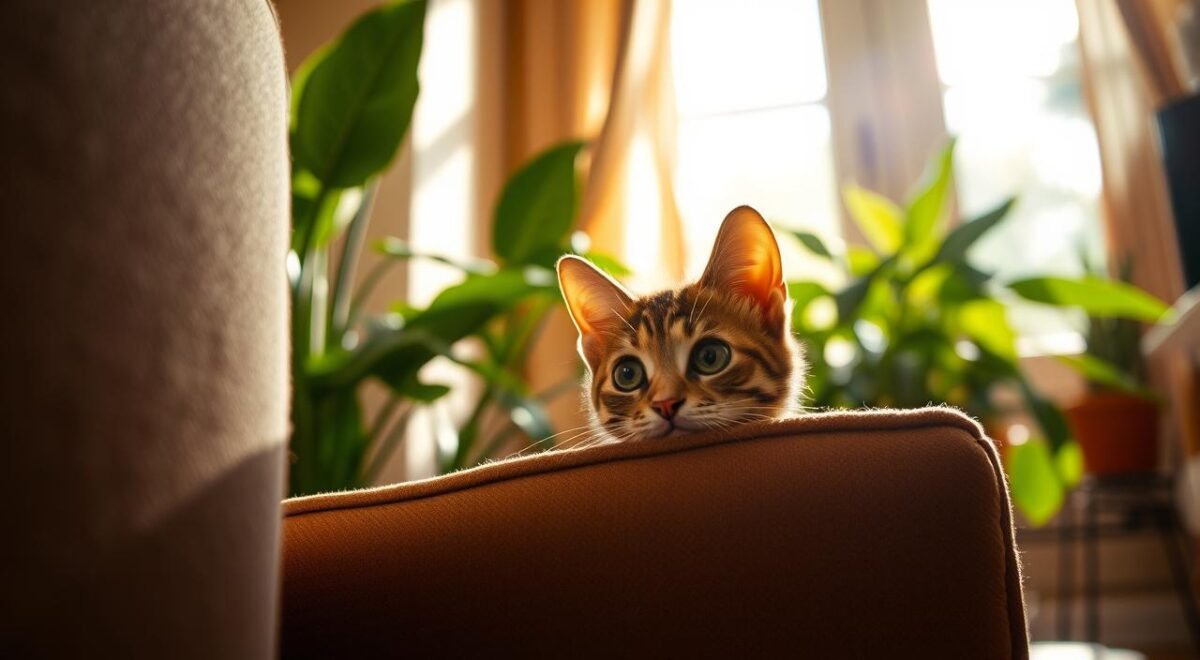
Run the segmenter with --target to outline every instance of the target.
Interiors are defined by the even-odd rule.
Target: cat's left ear
[[[733,290],[749,298],[760,307],[769,325],[781,323],[785,317],[787,292],[778,245],[770,227],[760,214],[750,206],[741,206],[730,212],[721,225],[708,263],[700,281],[701,286],[724,290]]]

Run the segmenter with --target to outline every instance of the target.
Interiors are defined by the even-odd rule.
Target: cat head
[[[801,351],[790,333],[789,306],[778,247],[770,227],[756,211],[743,205],[725,217],[704,272],[698,283],[638,298],[584,259],[567,255],[558,262],[559,283],[571,316],[579,333],[578,347],[591,375],[585,387],[594,423],[618,440],[655,438],[674,432],[722,428],[735,423],[784,416],[798,407],[799,386],[805,372]]]

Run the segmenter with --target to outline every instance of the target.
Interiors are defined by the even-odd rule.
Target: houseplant
[[[1035,525],[1046,522],[1060,507],[1065,490],[1076,484],[1083,470],[1079,451],[1061,411],[1033,389],[1020,370],[1013,329],[1007,318],[1006,300],[1016,295],[1046,304],[1077,306],[1091,313],[1139,318],[1144,302],[1131,287],[1119,287],[1098,278],[1028,278],[1007,283],[972,265],[968,250],[1006,217],[1016,200],[1007,199],[981,215],[951,227],[947,223],[948,192],[952,176],[954,141],[950,141],[937,155],[904,207],[855,185],[843,190],[848,213],[867,239],[869,247],[852,246],[837,254],[811,233],[780,229],[841,270],[847,284],[835,290],[813,281],[790,282],[794,330],[809,349],[811,404],[817,407],[891,406],[913,407],[947,402],[986,422],[999,416],[994,394],[999,387],[1015,390],[1041,431],[1027,442],[1010,448],[1007,464],[1015,502]]]
[[[369,485],[401,439],[411,412],[448,394],[450,387],[421,380],[421,368],[437,357],[451,360],[477,376],[476,403],[466,421],[453,430],[454,446],[438,459],[444,472],[484,459],[517,430],[536,440],[553,435],[542,407],[550,393],[530,393],[521,372],[525,353],[551,307],[561,303],[552,269],[554,259],[582,243],[570,240],[581,188],[575,161],[586,145],[575,141],[551,147],[522,168],[505,184],[492,216],[492,260],[462,260],[416,251],[401,239],[391,238],[371,247],[386,258],[382,265],[360,279],[356,273],[377,178],[391,163],[405,135],[418,93],[417,71],[422,43],[425,2],[410,1],[385,4],[363,15],[338,38],[307,59],[294,76],[291,120],[293,225],[288,271],[292,302],[292,423],[290,492],[297,495]],[[462,281],[443,290],[423,310],[399,301],[385,314],[371,316],[361,308],[367,293],[396,264],[413,259],[433,259],[461,270]],[[371,420],[364,419],[363,387],[372,380],[384,384],[390,396]],[[472,355],[458,349],[463,340],[472,340],[482,348]],[[498,425],[484,423],[495,416],[508,420]]]
[[[1087,391],[1080,400],[1066,407],[1064,411],[1082,451],[1085,468],[1088,473],[1100,475],[1151,471],[1156,468],[1159,415],[1158,397],[1145,385],[1145,367],[1140,348],[1139,321],[1155,322],[1165,317],[1168,310],[1167,305],[1130,286],[1126,295],[1144,300],[1137,320],[1126,317],[1108,317],[1093,313],[1088,315],[1084,335],[1086,346],[1084,355],[1060,357],[1087,381]],[[1119,282],[1129,284],[1132,263],[1127,259],[1120,265]],[[1090,278],[1103,279],[1103,272],[1085,259],[1085,267]]]

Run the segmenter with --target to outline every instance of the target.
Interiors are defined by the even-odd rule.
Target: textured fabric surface
[[[283,656],[326,657],[336,654],[439,656],[725,656],[1026,658],[1026,630],[1007,490],[993,447],[974,422],[951,410],[822,414],[779,423],[747,425],[728,433],[686,436],[513,459],[436,479],[375,489],[301,498],[284,502]]]
[[[0,189],[4,194],[0,287],[6,318],[0,333],[0,422],[4,441],[0,557],[0,657],[271,657],[277,622],[278,504],[282,489],[287,394],[286,293],[283,271],[287,224],[286,88],[281,46],[271,9],[265,0],[78,2],[15,0],[0,5]]]

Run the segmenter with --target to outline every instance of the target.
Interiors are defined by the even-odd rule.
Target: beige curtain
[[[1102,160],[1105,216],[1111,265],[1119,264],[1127,255],[1133,259],[1133,282],[1163,299],[1172,302],[1182,293],[1183,279],[1161,160],[1157,149],[1153,113],[1162,95],[1180,83],[1163,82],[1167,87],[1157,90],[1140,71],[1142,58],[1130,37],[1118,5],[1132,3],[1089,0],[1077,0],[1086,93],[1095,124]],[[1155,78],[1168,82],[1170,77],[1164,74]],[[1140,30],[1139,34],[1151,34],[1150,30]]]
[[[1142,72],[1152,102],[1156,108],[1187,93],[1182,73],[1181,55],[1174,41],[1171,18],[1175,13],[1180,0],[1116,0],[1117,7],[1121,15],[1131,44]]]
[[[592,239],[592,248],[623,260],[642,276],[637,283],[659,285],[679,281],[684,261],[679,219],[671,186],[674,148],[674,111],[668,40],[670,8],[669,0],[514,0],[483,3],[481,42],[483,85],[481,103],[496,120],[495,130],[485,132],[481,158],[481,199],[492,200],[507,176],[536,152],[562,139],[592,140],[580,226]],[[527,368],[534,391],[571,379],[580,365],[575,350],[575,331],[565,313],[556,313],[547,325]],[[578,397],[571,393],[551,403],[550,414],[558,429],[569,429],[587,423]],[[630,228],[637,227],[637,236],[661,247],[650,259],[638,253],[638,242],[625,239]]]
[[[1183,293],[1183,276],[1153,118],[1155,109],[1183,93],[1185,88],[1173,52],[1167,18],[1173,0],[1077,0],[1085,85],[1101,151],[1110,265],[1119,264],[1127,255],[1133,259],[1133,282],[1170,303]],[[1185,364],[1150,364],[1150,376],[1156,389],[1167,393],[1171,406],[1165,418],[1168,441],[1163,447],[1170,456],[1200,453],[1200,428],[1191,410],[1196,394],[1196,373]]]

